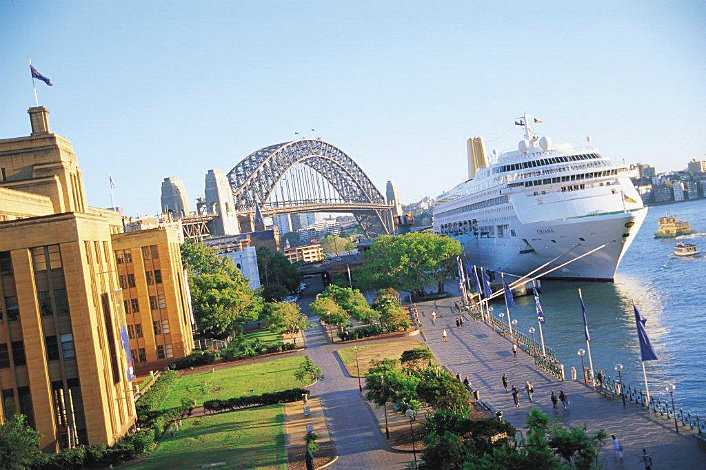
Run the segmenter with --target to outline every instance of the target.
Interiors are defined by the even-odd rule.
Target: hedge
[[[259,394],[261,395],[244,396],[220,400],[211,400],[205,401],[203,406],[205,410],[215,412],[229,410],[234,410],[245,407],[270,405],[272,404],[293,402],[302,399],[302,394],[310,394],[309,390],[300,388],[276,392]]]
[[[255,340],[234,344],[223,350],[218,353],[207,351],[195,351],[188,356],[170,364],[169,368],[173,370],[179,370],[214,363],[221,359],[228,361],[258,356],[264,354],[286,351],[297,349],[297,345],[293,343],[287,343],[279,345],[272,345],[264,344],[259,340]]]
[[[339,331],[338,335],[341,340],[345,341],[369,337],[379,335],[383,333],[383,328],[379,325],[365,325],[367,326],[362,326],[354,330],[350,331],[345,330]]]

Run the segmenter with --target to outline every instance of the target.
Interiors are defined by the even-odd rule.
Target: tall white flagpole
[[[35,82],[34,79],[34,75],[31,73],[34,94],[36,107],[39,107],[38,99],[38,95]],[[31,59],[30,57],[29,62],[30,68],[31,66]]]
[[[542,323],[539,319],[538,315],[537,322],[538,320],[538,325],[540,337],[542,349],[542,353],[543,357],[546,357],[545,344],[543,334]],[[533,288],[535,293],[536,293],[537,286],[536,288],[536,282],[537,281],[533,280]]]
[[[589,363],[591,379],[591,383],[594,384],[594,376],[595,378],[590,345],[590,341],[588,338],[586,341],[588,357],[589,359]],[[578,292],[578,293],[582,303],[583,305],[582,293],[580,288],[579,287]],[[587,320],[585,326],[587,332],[588,329]]]
[[[644,361],[641,361],[642,369],[643,373],[643,377],[645,385],[646,393],[647,406],[648,414],[650,414],[650,406],[649,408],[650,402],[650,393],[649,391],[647,379],[645,366]]]
[[[510,315],[510,311],[507,300],[507,296],[506,294],[504,295],[506,310],[506,314],[508,319],[508,323],[510,336],[512,339],[512,333],[513,335],[512,328]],[[503,274],[501,271],[501,277],[503,284],[503,291],[505,292],[504,272]]]

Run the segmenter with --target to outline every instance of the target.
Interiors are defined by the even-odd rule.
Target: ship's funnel
[[[477,171],[488,166],[488,162],[486,156],[482,137],[474,137],[467,140],[468,175],[469,179],[473,179]]]

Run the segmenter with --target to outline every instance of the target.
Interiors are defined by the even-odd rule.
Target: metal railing
[[[455,302],[456,309],[460,312],[466,312],[473,320],[485,322],[494,329],[497,333],[509,338],[519,346],[523,350],[535,359],[535,364],[561,380],[565,380],[564,366],[556,358],[555,351],[551,348],[545,346],[546,355],[542,355],[542,348],[540,343],[520,332],[515,327],[510,338],[509,326],[505,323],[491,315],[483,315],[477,303],[474,303],[469,306],[464,305],[460,300]]]
[[[196,339],[194,342],[194,349],[201,350],[215,350],[219,351],[227,348],[229,344],[229,340],[207,339]]]
[[[706,429],[706,421],[703,417],[692,413],[680,407],[674,408],[670,400],[665,399],[651,395],[649,404],[647,404],[647,396],[644,390],[638,387],[628,384],[621,385],[619,380],[606,375],[603,379],[603,382],[596,388],[600,391],[606,390],[611,392],[620,397],[622,392],[626,400],[643,407],[648,407],[651,412],[664,416],[669,419],[674,419],[676,413],[676,420],[696,431],[701,435]]]

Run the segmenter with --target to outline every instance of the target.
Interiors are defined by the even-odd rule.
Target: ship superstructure
[[[591,147],[578,152],[567,145],[553,145],[550,138],[536,136],[529,123],[542,123],[539,119],[526,114],[514,122],[525,129],[524,139],[519,142],[518,150],[497,155],[488,167],[476,169],[475,176],[440,196],[434,210],[434,232],[457,238],[462,243],[467,261],[493,270],[522,275],[559,256],[558,264],[602,245],[606,245],[594,253],[551,273],[549,278],[582,279],[612,281],[619,263],[643,223],[647,210],[629,178],[627,167],[616,164]]]

